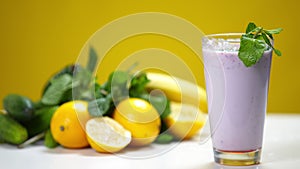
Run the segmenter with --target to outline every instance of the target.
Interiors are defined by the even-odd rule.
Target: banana
[[[151,90],[152,89],[157,89],[162,90],[167,97],[171,100],[173,101],[180,102],[193,105],[199,107],[199,109],[203,112],[207,112],[207,100],[206,93],[205,89],[198,85],[177,77],[173,77],[168,75],[159,73],[147,72],[147,78],[151,81],[147,84],[146,88]]]

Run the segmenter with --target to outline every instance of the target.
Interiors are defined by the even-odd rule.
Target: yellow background
[[[67,64],[75,62],[83,45],[94,32],[106,24],[123,16],[141,12],[163,12],[179,16],[191,22],[207,34],[225,32],[240,32],[244,30],[248,22],[252,21],[267,28],[283,27],[284,31],[276,37],[275,46],[283,52],[282,58],[274,57],[272,65],[270,89],[269,91],[268,112],[300,112],[299,100],[300,92],[300,80],[299,76],[300,58],[297,54],[299,43],[300,20],[299,5],[297,1],[287,0],[257,0],[247,1],[235,0],[217,1],[187,0],[183,1],[171,0],[103,0],[85,1],[63,0],[40,1],[36,0],[19,1],[15,0],[1,0],[0,5],[0,54],[1,58],[0,67],[1,76],[0,87],[0,100],[8,93],[16,93],[28,96],[34,100],[38,100],[44,84],[52,74]],[[193,71],[197,73],[197,62],[190,58],[188,52],[183,54],[183,45],[176,42],[162,43],[169,40],[159,40],[153,35],[142,39],[137,37],[138,43],[136,47],[136,40],[128,40],[129,45],[122,45],[118,51],[122,51],[130,53],[146,47],[161,47],[174,52],[186,60]],[[113,70],[113,65],[102,72],[106,75]],[[198,82],[204,86],[203,79]],[[101,81],[107,77],[100,77]]]

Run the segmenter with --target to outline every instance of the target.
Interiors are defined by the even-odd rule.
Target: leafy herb
[[[239,57],[247,67],[251,66],[257,62],[258,61],[259,61],[263,54],[265,50],[266,46],[264,41],[257,39],[250,38],[248,37],[242,36],[241,42],[240,42]]]
[[[78,100],[88,100],[93,98],[93,89],[92,87],[93,83],[92,83],[94,79],[93,76],[92,72],[91,72],[87,69],[85,69],[81,67],[76,67],[74,70],[73,76],[72,87],[72,95],[73,99]]]
[[[89,102],[88,110],[92,116],[97,116],[110,115],[112,111],[119,102],[127,98],[131,97],[140,98],[145,100],[151,103],[160,114],[162,119],[170,114],[170,102],[166,96],[161,94],[150,95],[148,91],[146,90],[146,86],[149,80],[144,72],[140,72],[134,75],[131,74],[126,71],[115,71],[110,74],[107,82],[106,82],[101,86],[97,86],[95,92],[96,100]]]
[[[253,22],[249,23],[246,29],[246,34],[242,35],[241,38],[240,46],[238,55],[246,67],[249,67],[255,64],[260,60],[263,55],[264,51],[269,50],[267,49],[272,48],[276,55],[281,56],[281,52],[277,49],[275,49],[270,40],[273,40],[273,34],[278,34],[284,29],[280,28],[269,30],[265,29],[262,27],[257,27]]]
[[[49,148],[54,148],[58,146],[59,144],[55,141],[53,137],[50,129],[48,130],[47,130],[45,134],[44,145]]]
[[[80,65],[75,64],[67,66],[53,76],[50,80],[46,85],[44,89],[42,98],[40,106],[46,105],[59,105],[66,102],[71,100],[76,99],[88,100],[93,98],[94,88],[91,86],[95,84],[93,74],[95,67],[96,69],[97,59],[97,55],[94,49],[90,48],[89,58],[86,69]]]
[[[117,104],[122,100],[129,97],[129,91],[130,81],[131,77],[129,73],[122,71],[115,71],[110,74],[107,85],[108,89],[108,92],[110,92],[112,97],[113,101]]]
[[[92,73],[94,72],[97,62],[98,58],[97,54],[94,48],[91,47],[89,53],[89,60],[87,66],[87,70]]]
[[[173,141],[174,140],[174,136],[168,133],[164,132],[165,133],[161,133],[156,139],[155,142],[161,144],[167,144]]]
[[[75,67],[79,67],[81,65],[70,64],[72,65],[68,65],[62,69],[52,76],[48,82],[46,84],[42,92],[42,95],[44,95],[46,91],[50,86],[51,85],[51,81],[52,81],[60,76],[66,74],[70,74],[68,75],[73,76],[73,74]]]
[[[46,91],[42,98],[41,102],[46,105],[55,105],[59,104],[62,99],[64,95],[64,94],[67,90],[72,88],[72,78],[70,75],[66,74],[64,74],[55,79],[54,78],[51,82],[51,84],[49,87]]]
[[[89,102],[88,106],[88,110],[91,116],[98,117],[106,115],[110,115],[114,107],[111,95],[110,94],[105,97],[99,98],[90,102]]]
[[[130,97],[139,97],[144,94],[147,93],[146,87],[147,83],[151,82],[150,81],[147,77],[146,73],[142,72],[139,73],[133,76],[133,78],[131,80],[131,84],[129,93]]]
[[[131,75],[126,72],[122,71],[113,71],[109,76],[108,80],[102,85],[96,85],[95,88],[95,92],[96,100],[89,102],[88,109],[89,113],[93,116],[100,117],[98,116],[110,115],[112,111],[115,107],[114,103],[117,104],[122,100],[129,97],[128,91],[129,89],[130,76]]]
[[[161,119],[163,119],[167,117],[171,112],[170,107],[170,103],[169,99],[163,94],[159,93],[155,95],[150,95],[149,99],[148,101],[153,105],[160,115]]]

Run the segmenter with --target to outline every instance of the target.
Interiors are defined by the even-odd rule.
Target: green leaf
[[[254,34],[243,34],[245,35],[241,35],[249,38],[254,38]]]
[[[169,128],[165,121],[166,120],[161,120],[161,123],[160,134],[167,132],[167,131]]]
[[[170,143],[174,140],[174,136],[168,133],[164,132],[165,133],[161,133],[156,139],[155,142],[161,144],[166,144]]]
[[[264,41],[258,39],[254,39],[246,37],[247,36],[242,36],[241,39],[239,51],[238,55],[246,67],[249,67],[253,65],[259,61],[263,54],[265,50],[266,46]]]
[[[87,70],[91,72],[92,74],[94,71],[97,63],[98,57],[96,51],[95,52],[94,48],[90,47],[89,56],[89,58],[87,66]]]
[[[72,95],[73,99],[80,100],[88,100],[93,98],[93,86],[91,85],[95,84],[93,82],[94,78],[91,72],[88,70],[84,68],[80,67],[76,67],[74,71],[72,89]]]
[[[57,78],[65,74],[70,74],[68,75],[73,76],[74,69],[77,67],[80,67],[80,65],[79,65],[71,64],[73,65],[68,65],[53,75],[50,79],[50,80],[48,80],[44,87],[43,92],[42,90],[42,95],[44,95],[44,94],[48,88],[51,84],[51,81],[52,81]]]
[[[262,36],[265,41],[268,45],[269,47],[273,48],[273,46],[270,41],[266,34],[262,33]]]
[[[105,86],[103,85],[99,85],[101,84],[97,83],[97,79],[95,79],[94,82],[94,92],[95,90],[94,94],[94,98],[98,99],[99,98],[105,97],[108,93],[107,92],[103,87]]]
[[[262,34],[263,37],[265,41],[273,50],[277,56],[281,56],[281,52],[278,50],[274,48],[266,34]]]
[[[246,32],[246,34],[243,34],[241,38],[240,46],[238,55],[240,59],[244,64],[247,68],[257,63],[262,56],[264,52],[265,51],[269,49],[265,47],[267,45],[271,47],[274,51],[276,55],[281,56],[281,52],[277,49],[274,48],[269,39],[273,40],[274,39],[272,34],[277,34],[279,33],[284,29],[280,28],[268,30],[262,28],[264,27],[257,27],[254,23],[250,22],[247,27]]]
[[[247,34],[251,32],[257,27],[254,23],[250,22],[247,27],[246,30],[246,32]]]
[[[111,73],[109,77],[108,84],[109,86],[107,87],[122,85],[127,85],[128,82],[130,78],[130,76],[127,72],[123,71],[115,71]]]
[[[263,36],[260,34],[261,35],[257,35],[255,39],[264,40]]]
[[[60,103],[63,103],[68,102],[73,100],[73,91],[71,86],[68,90],[66,90],[62,97],[60,101]]]
[[[74,77],[73,83],[74,83],[82,87],[83,88],[88,88],[91,83],[91,82],[94,78],[91,72],[88,70],[81,67],[76,67],[74,70],[73,79]]]
[[[245,35],[253,35],[250,37],[255,38],[258,34],[259,36],[260,32],[264,29],[261,27],[257,27],[255,28]]]
[[[111,95],[114,101],[115,102],[117,103],[122,100],[129,97],[129,84],[131,76],[127,72],[121,71],[116,71],[112,73],[111,73],[106,87],[108,92],[112,94]]]
[[[278,34],[282,31],[284,30],[281,28],[276,28],[278,29],[265,30],[263,30],[269,34]]]
[[[50,130],[50,129],[46,131],[44,143],[45,146],[52,149],[53,148],[57,147],[59,145],[54,139]]]
[[[264,31],[267,35],[269,38],[273,40],[273,38],[272,34],[269,33],[264,30]]]
[[[42,103],[46,105],[56,105],[60,103],[60,102],[64,97],[64,95],[68,89],[72,88],[72,79],[71,75],[67,74],[64,74],[56,78],[51,81],[51,84],[47,89],[41,100]]]
[[[275,53],[277,56],[281,56],[282,55],[280,51],[279,50],[274,48],[275,49],[273,49]]]
[[[146,73],[138,73],[137,75],[132,78],[130,85],[129,93],[130,97],[138,97],[143,94],[146,93],[147,93],[146,88],[146,86],[150,81],[147,77]]]
[[[149,100],[149,101],[155,108],[160,115],[161,119],[163,119],[167,117],[171,112],[170,106],[170,102],[166,96],[162,94],[159,94],[155,95],[150,95]]]
[[[108,95],[108,96],[104,98],[100,98],[89,102],[88,106],[88,110],[91,116],[98,117],[104,116],[105,115],[109,115],[114,106],[113,103],[112,99],[110,95]]]

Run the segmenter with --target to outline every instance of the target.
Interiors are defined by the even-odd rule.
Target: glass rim
[[[202,47],[203,49],[207,49],[219,51],[227,51],[234,52],[238,51],[241,37],[242,37],[243,33],[218,33],[216,34],[209,34],[202,37]]]
[[[241,36],[246,34],[247,33],[237,32],[229,32],[227,33],[222,33],[208,34],[203,36],[202,39],[223,39],[227,41],[229,39],[232,39],[230,40],[231,42],[233,37],[235,37],[236,40],[238,38],[239,40]],[[269,39],[271,43],[272,42],[273,44],[274,39]],[[229,38],[224,38],[227,37]],[[233,42],[235,42],[234,40]]]
[[[208,34],[203,37],[205,38],[209,38],[224,37],[239,36],[241,36],[246,33],[243,33],[239,32],[241,33],[237,32],[232,32],[230,33],[222,33]]]
[[[242,35],[244,35],[247,33],[237,32],[230,32],[226,33],[222,33],[208,34],[202,37],[202,48],[210,48],[214,50],[226,51],[228,46],[230,49],[232,46],[240,44],[240,42]],[[217,43],[218,42],[224,43],[227,45],[223,46],[215,46],[220,44],[215,44]],[[266,45],[267,49],[266,51],[272,50],[272,48],[270,46]],[[211,41],[215,41],[214,44],[209,44],[208,42]],[[274,42],[273,39],[270,39],[271,44],[272,43]],[[235,51],[237,50],[232,50]],[[204,45],[205,44],[207,45]]]

